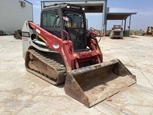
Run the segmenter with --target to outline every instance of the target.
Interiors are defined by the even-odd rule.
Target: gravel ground
[[[103,38],[99,44],[102,50],[104,57],[104,61],[108,61],[117,58],[121,60],[125,65],[137,78],[137,83],[125,91],[119,93],[115,95],[108,100],[106,100],[92,107],[93,108],[88,108],[83,105],[65,94],[63,86],[59,87],[54,86],[31,74],[27,72],[24,66],[24,60],[22,54],[22,45],[21,40],[16,40],[11,36],[1,36],[0,39],[0,115],[119,115],[117,114],[126,115],[153,115],[153,37],[132,36],[122,39],[117,39]]]

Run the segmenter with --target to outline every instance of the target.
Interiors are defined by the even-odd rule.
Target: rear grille
[[[120,35],[121,32],[119,31],[114,31],[114,35]]]

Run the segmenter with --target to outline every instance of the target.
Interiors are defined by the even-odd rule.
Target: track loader
[[[123,38],[123,28],[119,25],[113,25],[110,35],[110,37],[111,39],[116,38],[124,39]]]
[[[147,28],[142,35],[145,36],[143,35],[148,35],[153,36],[153,27],[149,26]]]
[[[62,4],[57,4],[49,6],[43,9],[41,13],[41,22],[39,26],[34,23],[29,21],[25,21],[22,32],[23,56],[25,60],[25,66],[27,70],[32,73],[54,85],[57,85],[65,83],[64,87],[66,94],[77,100],[85,105],[85,106],[90,107],[121,91],[124,88],[126,88],[136,83],[136,78],[131,73],[118,59],[107,62],[103,62],[103,58],[102,53],[97,41],[95,33],[92,28],[92,30],[87,32],[87,28],[85,14],[85,9],[80,6],[69,4],[64,3]]]

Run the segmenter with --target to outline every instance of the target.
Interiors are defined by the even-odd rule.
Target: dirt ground
[[[121,60],[125,65],[137,78],[137,83],[125,91],[119,93],[115,95],[108,100],[106,100],[96,105],[91,108],[88,108],[83,105],[65,94],[63,86],[58,87],[54,86],[43,80],[27,72],[24,66],[24,60],[22,54],[22,44],[21,40],[16,40],[11,36],[1,36],[0,39],[0,115],[119,115],[153,115],[153,37],[143,37],[137,36],[129,37],[122,39],[117,39],[103,38],[100,43],[101,48],[104,56],[104,61],[108,61],[117,58]]]

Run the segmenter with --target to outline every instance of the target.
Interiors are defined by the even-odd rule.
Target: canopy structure
[[[107,20],[124,20],[128,18],[128,17],[132,15],[136,14],[138,13],[132,12],[128,12],[130,13],[124,12],[126,13],[107,13]]]
[[[122,27],[123,25],[123,20],[124,22],[124,36],[129,36],[130,32],[131,22],[131,16],[138,13],[134,12],[124,12],[122,13],[118,12],[116,13],[107,13],[107,20],[122,20]],[[126,23],[128,16],[129,18],[129,23],[128,30],[126,30]]]
[[[66,3],[78,5],[83,6],[85,8],[85,12],[88,13],[94,13],[101,12],[99,13],[103,12],[103,8],[105,1],[106,0],[94,0],[96,1],[90,0],[86,0],[78,1],[80,0],[76,1],[69,0],[66,0],[62,1],[41,1],[41,8],[45,8],[43,7],[55,4]]]

